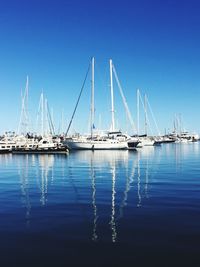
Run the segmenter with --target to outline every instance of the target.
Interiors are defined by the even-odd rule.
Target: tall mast
[[[91,130],[91,138],[93,137],[93,133],[94,121],[94,56],[92,59],[92,70],[91,85],[91,126],[90,124]]]
[[[113,70],[112,61],[110,58],[110,81],[111,97],[111,120],[112,118],[111,125],[111,131],[114,131],[115,129],[115,125],[114,110],[114,102],[113,87],[113,75],[112,68]]]
[[[147,97],[145,93],[144,98],[144,105],[145,119],[145,135],[147,135]]]
[[[182,117],[180,112],[179,117],[179,125],[180,129],[179,127],[180,134],[180,136],[183,130],[182,129]]]
[[[43,138],[44,135],[44,100],[43,91],[41,94],[41,134]]]
[[[47,136],[49,134],[48,127],[48,105],[47,98],[45,98],[44,103],[44,134]]]
[[[28,128],[29,124],[28,111],[28,94],[29,80],[27,75],[26,83],[25,92],[24,90],[24,95],[22,95],[22,101],[21,112],[20,119],[17,132],[19,134],[24,133],[22,134],[26,134],[27,133],[29,129]]]
[[[25,115],[26,119],[25,126],[26,133],[27,133],[29,129],[28,128],[29,124],[28,126],[29,121],[28,116],[28,95],[29,91],[28,93],[29,89],[29,78],[27,74],[26,87],[26,94],[25,92],[26,96],[26,101],[25,106],[26,104],[25,109]]]
[[[175,113],[174,120],[174,133],[176,133],[176,115]]]
[[[64,132],[64,111],[62,108],[61,121],[61,134],[65,133]]]
[[[140,93],[138,88],[137,91],[137,134],[139,137],[139,115],[140,117],[139,110],[139,101]]]

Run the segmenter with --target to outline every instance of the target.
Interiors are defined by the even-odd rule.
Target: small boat
[[[153,137],[149,137],[149,136],[144,135],[142,136],[137,137],[139,138],[139,143],[137,147],[149,146],[153,146],[155,143],[155,141]]]
[[[183,143],[197,142],[199,139],[199,135],[195,134],[190,134],[189,132],[185,131],[186,132],[181,132],[178,136],[180,142]]]
[[[20,148],[24,147],[26,141],[20,136],[10,136],[7,134],[6,134],[1,138],[0,143],[0,153],[8,153],[12,151],[12,149],[16,148],[17,147],[22,147]]]
[[[163,136],[160,136],[156,138],[155,137],[155,141],[154,145],[159,145],[164,144],[173,143],[178,139],[174,137],[170,137],[167,135]]]
[[[40,141],[30,145],[28,142],[24,147],[17,148],[13,148],[12,151],[13,154],[64,154],[68,153],[68,149],[60,143],[56,142],[53,141],[52,137],[43,137]]]
[[[127,141],[127,145],[129,150],[137,150],[138,146],[139,146],[140,142],[138,138],[131,137],[131,139]]]

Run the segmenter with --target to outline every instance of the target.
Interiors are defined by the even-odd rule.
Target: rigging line
[[[151,113],[152,117],[154,121],[154,125],[155,124],[159,137],[161,135],[160,132],[159,127],[158,129],[158,124],[157,123],[152,109],[150,104],[148,100],[148,97],[147,99],[147,103],[149,107],[149,109]]]
[[[18,126],[18,130],[17,131],[19,135],[21,130],[22,126],[21,128],[22,124],[22,118],[25,105],[25,95],[24,97],[22,91],[21,93],[22,106],[21,109],[20,118]]]
[[[40,129],[39,125],[40,127],[39,122],[39,116],[41,112],[42,99],[42,95],[41,95],[39,100],[39,104],[37,113],[36,118],[36,131],[38,131],[40,130],[39,127]]]
[[[50,129],[53,135],[55,135],[55,130],[53,122],[52,117],[50,113],[49,105],[47,101],[47,116],[49,120],[48,122],[49,124]]]
[[[104,71],[100,71],[100,68],[98,62],[95,62],[95,71],[96,79],[99,79],[99,85],[97,85],[97,88],[101,89],[102,93],[105,97],[107,97],[107,99],[106,99],[107,103],[106,101],[107,106],[110,106],[110,98],[109,98],[107,96],[108,78],[108,74],[106,74],[110,72],[108,72],[108,68],[107,66],[102,70]],[[108,98],[109,100],[108,102]]]
[[[125,107],[126,112],[128,116],[130,123],[134,132],[136,132],[136,128],[130,112],[127,102],[125,97],[120,83],[114,66],[113,64],[113,69],[114,75],[116,79],[118,86],[123,102],[123,103]]]
[[[28,120],[28,102],[27,104],[28,100],[28,77],[27,75],[26,85],[24,93],[24,96],[21,90],[22,107],[21,108],[20,119],[17,132],[18,132],[19,135],[21,133],[19,132],[25,129],[22,129],[22,127],[24,124],[27,128]],[[24,130],[27,131],[27,129]],[[23,120],[25,121],[22,121]]]
[[[71,119],[66,132],[66,137],[68,133],[72,123],[75,113],[79,103],[80,99],[81,96],[86,82],[90,68],[91,64],[91,62],[90,62],[88,67],[84,81],[80,91],[78,99],[76,103],[75,108],[72,115]]]
[[[146,117],[148,125],[149,128],[152,135],[153,135],[153,132],[151,126],[150,128],[150,123],[147,113],[147,109],[146,111]],[[144,111],[145,111],[145,107],[144,103],[142,99],[141,93],[139,92],[140,101],[141,101]]]

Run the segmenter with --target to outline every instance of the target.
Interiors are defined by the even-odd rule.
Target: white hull
[[[71,140],[69,141],[65,141],[64,144],[67,145],[68,148],[72,150],[104,150],[121,149],[127,149],[127,142],[120,142],[115,140],[97,141],[92,141],[94,140],[88,141],[81,141]]]
[[[153,146],[155,143],[155,141],[151,139],[147,138],[146,139],[140,138],[139,139],[140,142],[137,147],[149,146]]]
[[[12,139],[8,140],[0,140],[0,152],[4,150],[6,151],[10,151],[18,149],[33,149],[37,148],[42,149],[56,148],[61,144],[53,141],[52,137],[46,137],[42,138],[38,143],[38,140],[36,139],[31,139],[24,137],[13,137]]]

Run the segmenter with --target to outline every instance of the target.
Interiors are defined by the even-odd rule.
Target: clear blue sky
[[[188,130],[200,132],[200,32],[200,0],[125,0],[121,1],[97,0],[64,0],[0,0],[0,90],[1,94],[0,115],[0,133],[6,130],[16,130],[19,121],[21,101],[21,90],[24,90],[27,73],[30,80],[29,103],[29,112],[34,125],[41,91],[43,90],[54,113],[54,118],[57,129],[61,118],[62,109],[64,112],[66,129],[79,93],[88,65],[91,56],[95,56],[96,62],[95,74],[96,78],[95,94],[96,110],[96,125],[100,120],[103,128],[109,127],[110,120],[109,71],[108,59],[112,58],[134,119],[136,118],[136,89],[140,88],[141,92],[147,94],[161,132],[166,128],[172,128],[174,114],[182,114],[184,125]],[[82,132],[87,130],[89,108],[90,86],[90,81],[88,81],[74,120],[73,128]],[[122,129],[126,127],[126,120],[117,88],[115,82],[115,99],[117,123]]]

